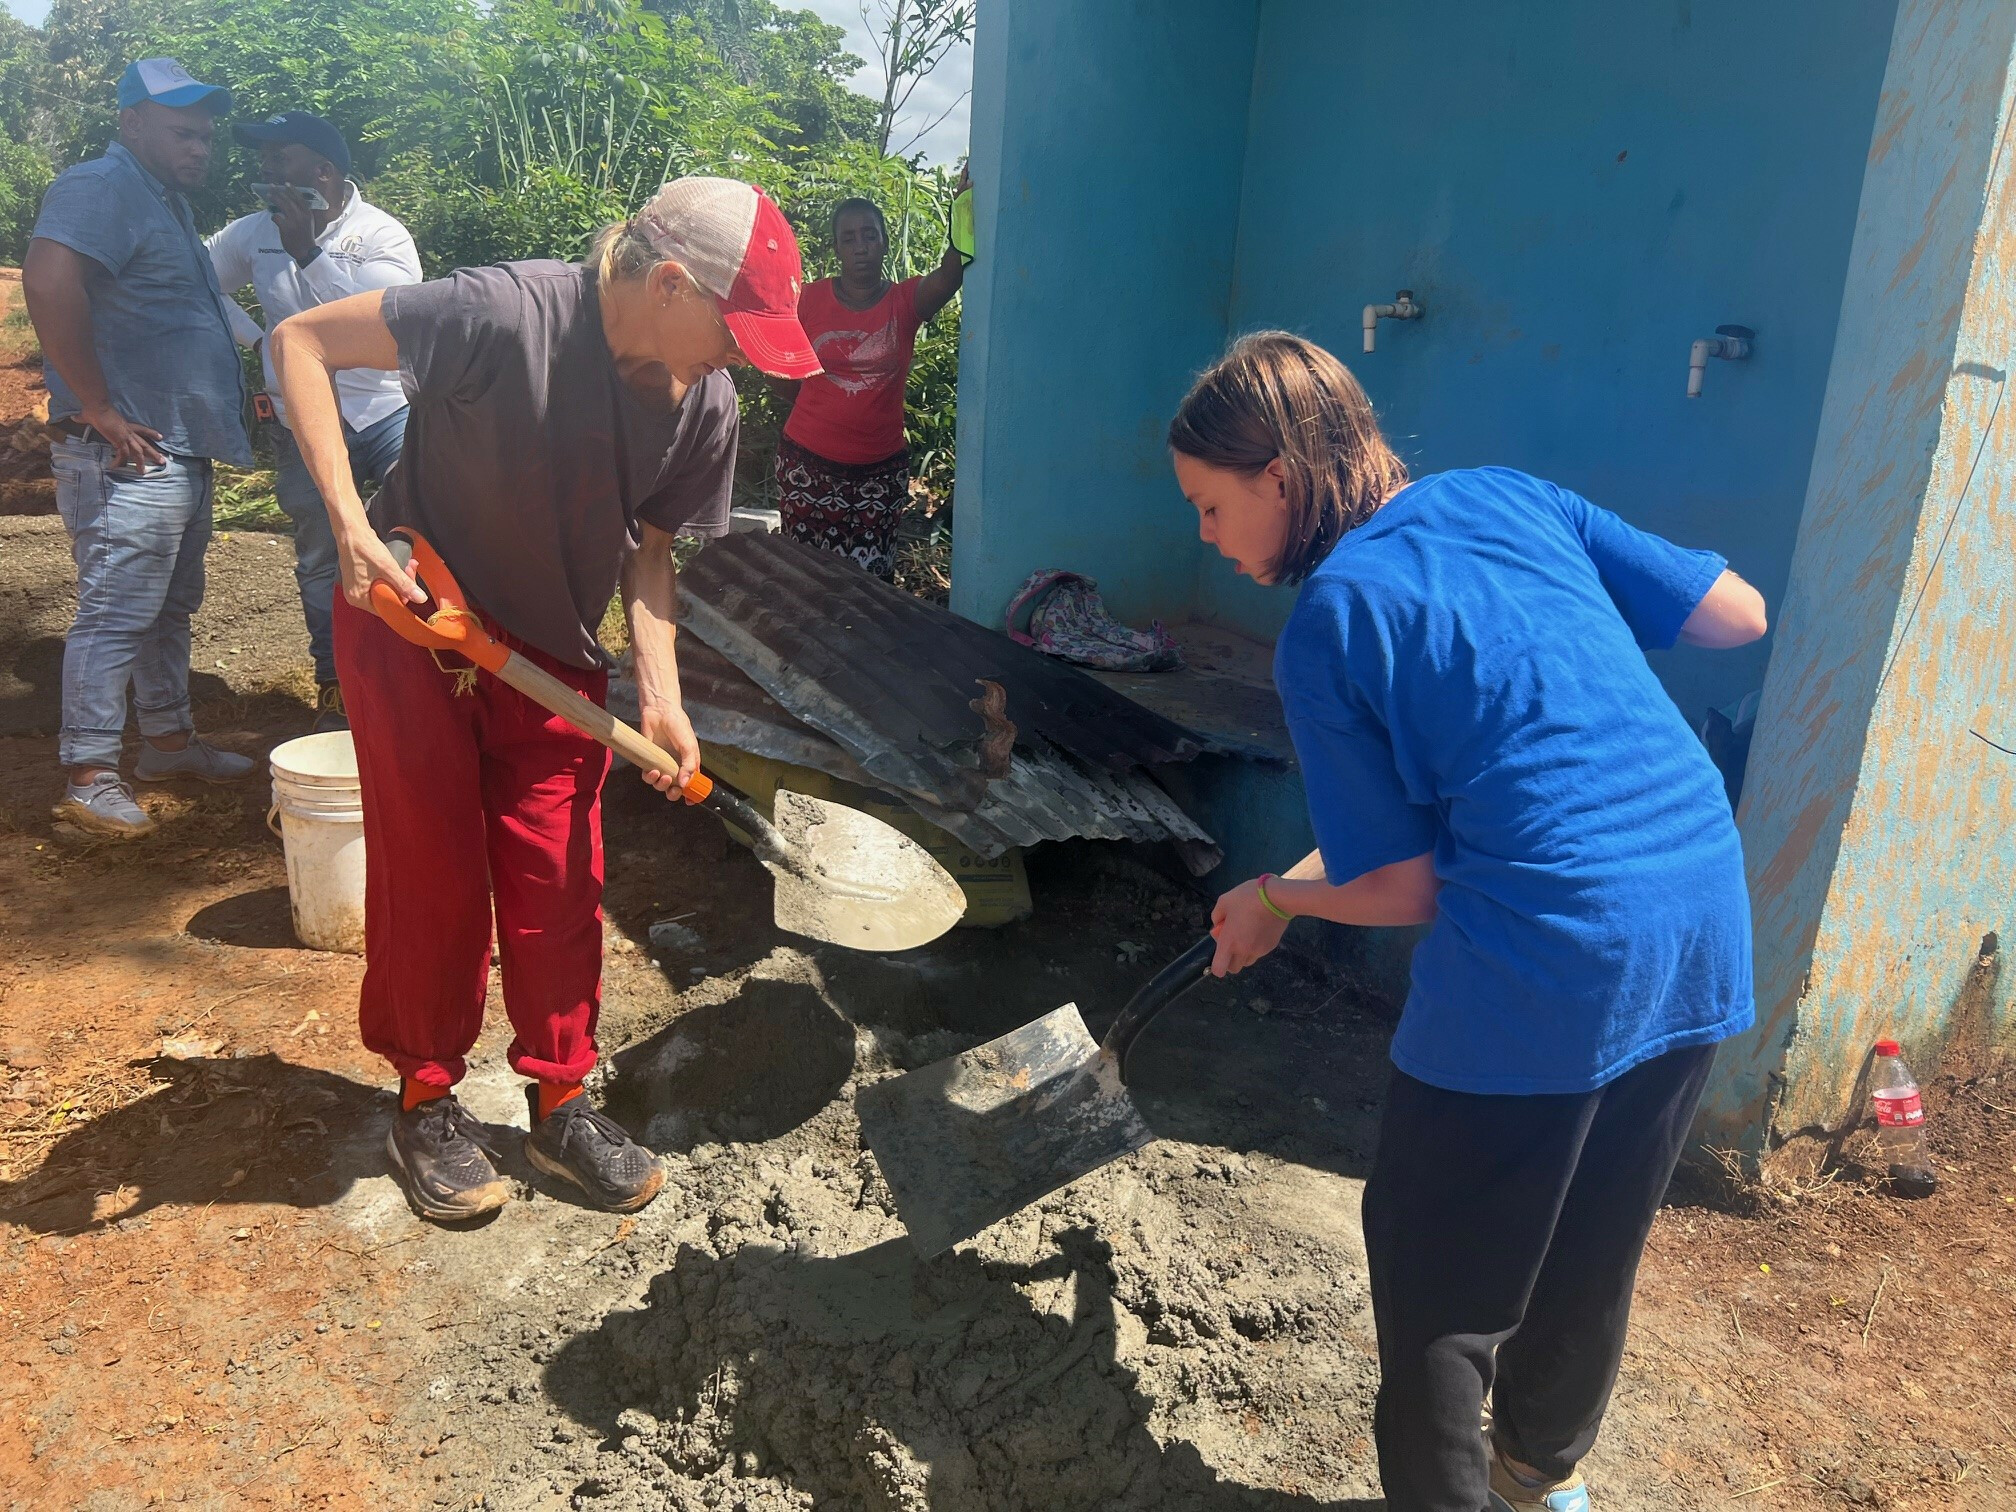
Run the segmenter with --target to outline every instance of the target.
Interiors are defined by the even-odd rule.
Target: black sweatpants
[[[1593,1445],[1620,1365],[1637,1265],[1651,1225],[1689,1131],[1714,1055],[1713,1045],[1669,1052],[1586,1094],[1506,1096],[1447,1092],[1395,1071],[1387,1097],[1378,1152],[1364,1195],[1363,1218],[1382,1375],[1374,1419],[1383,1490],[1391,1512],[1485,1512],[1489,1456],[1479,1427],[1484,1400],[1492,1398],[1494,1439],[1508,1457],[1563,1478]]]

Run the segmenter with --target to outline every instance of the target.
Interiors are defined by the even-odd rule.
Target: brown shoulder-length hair
[[[1278,457],[1286,475],[1287,539],[1268,579],[1277,583],[1297,584],[1320,564],[1345,533],[1367,520],[1410,479],[1404,464],[1385,441],[1366,393],[1344,365],[1323,347],[1284,331],[1261,331],[1238,338],[1223,358],[1198,378],[1169,426],[1168,445],[1201,463],[1252,478]]]

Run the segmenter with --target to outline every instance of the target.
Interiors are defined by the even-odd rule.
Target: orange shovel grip
[[[469,608],[456,580],[429,542],[415,532],[403,528],[394,532],[394,546],[406,544],[411,556],[400,564],[422,583],[438,607],[422,620],[388,582],[373,582],[370,595],[375,612],[399,636],[426,649],[453,651],[476,665],[494,673],[499,671],[512,653],[493,638]]]

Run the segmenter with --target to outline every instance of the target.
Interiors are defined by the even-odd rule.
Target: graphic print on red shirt
[[[870,310],[854,310],[841,303],[831,278],[808,285],[800,296],[799,318],[825,371],[804,381],[783,432],[804,448],[830,460],[855,465],[882,461],[904,447],[904,400],[919,322],[916,302],[917,278],[894,284]]]

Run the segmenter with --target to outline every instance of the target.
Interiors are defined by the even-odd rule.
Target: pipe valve
[[[1727,360],[1747,360],[1756,334],[1752,329],[1738,325],[1720,325],[1714,337],[1695,340],[1690,346],[1689,375],[1686,394],[1689,399],[1701,398],[1708,359],[1712,357]]]
[[[1377,322],[1382,318],[1412,320],[1420,318],[1424,312],[1423,307],[1415,302],[1411,290],[1398,290],[1392,303],[1368,304],[1363,307],[1363,350],[1368,353],[1375,351]]]

